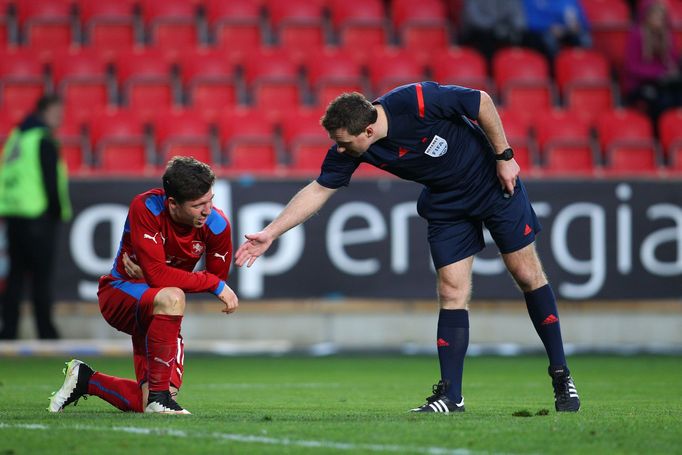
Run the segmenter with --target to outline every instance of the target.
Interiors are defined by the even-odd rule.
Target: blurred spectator
[[[562,46],[568,46],[591,47],[591,39],[588,21],[579,0],[523,0],[527,31],[526,38],[528,45],[541,51],[552,60]]]
[[[20,303],[22,299],[26,275],[30,275],[34,312],[39,337],[45,339],[59,338],[52,321],[51,311],[55,245],[60,220],[67,221],[71,216],[71,207],[68,192],[66,168],[59,155],[58,145],[52,134],[62,122],[63,108],[61,100],[56,95],[47,95],[40,98],[33,113],[29,114],[18,127],[14,129],[5,143],[0,162],[0,214],[6,221],[10,266],[6,289],[2,301],[2,329],[0,339],[13,339],[17,337]]]
[[[520,43],[524,32],[524,20],[522,0],[466,0],[462,10],[461,29],[462,33],[460,39],[461,43],[475,47],[490,59],[496,50],[502,47],[510,45],[516,45]]]
[[[667,17],[667,9],[664,0],[645,0],[640,3],[637,22],[633,27],[628,38],[623,79],[623,91],[628,103],[647,111],[654,120],[667,108],[682,105],[682,80],[680,76],[680,67],[679,56],[675,48],[671,27]]]

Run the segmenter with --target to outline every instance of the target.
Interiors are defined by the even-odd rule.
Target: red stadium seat
[[[588,123],[584,118],[580,117],[569,111],[554,109],[537,118],[535,124],[537,143],[545,164],[543,168],[546,172],[553,174],[565,174],[574,173],[579,174],[592,173],[594,169],[594,159],[590,141],[590,128]]]
[[[289,153],[290,163],[289,170],[301,174],[310,175],[319,173],[321,164],[327,150],[333,143],[324,129],[320,124],[320,120],[325,111],[320,108],[300,108],[282,120],[282,136],[285,147]]]
[[[153,122],[156,142],[161,164],[165,164],[170,158],[177,155],[192,156],[198,160],[212,165],[214,161],[210,147],[209,125],[198,112],[186,110],[173,110],[157,115]]]
[[[253,0],[228,1],[220,0],[206,0],[206,14],[209,26],[214,33],[217,46],[228,51],[235,61],[241,61],[253,49],[258,48],[262,45],[261,28],[261,0]]]
[[[670,21],[672,28],[674,39],[675,49],[679,50],[682,49],[682,0],[668,0],[667,4],[668,8],[668,17]]]
[[[257,107],[266,109],[276,116],[279,113],[284,112],[299,104],[301,99],[301,90],[299,78],[299,67],[283,49],[262,49],[255,50],[249,54],[245,62],[245,80],[252,93],[254,103]]]
[[[605,56],[597,51],[574,47],[561,50],[554,61],[554,66],[557,84],[559,89],[562,93],[574,84],[589,83],[600,83],[605,85],[609,85],[611,81],[609,63]]]
[[[95,112],[100,111],[108,104],[107,75],[106,64],[94,50],[81,50],[68,52],[63,54],[57,54],[52,66],[52,70],[55,86],[63,96],[66,108],[79,121],[89,117]]]
[[[678,150],[682,150],[682,107],[665,111],[659,118],[658,123],[658,128],[661,144],[665,153],[670,157]]]
[[[609,150],[616,145],[626,145],[630,144],[639,148],[642,144],[650,146],[653,142],[653,129],[650,121],[644,114],[632,109],[617,109],[604,113],[598,120],[596,125],[600,146],[605,156],[609,154]]]
[[[13,3],[11,0],[0,0],[0,49],[5,49],[10,41],[9,36],[9,16],[10,4]]]
[[[442,84],[452,84],[489,91],[490,89],[487,73],[487,67],[485,59],[479,52],[472,48],[464,47],[451,47],[430,61],[430,66],[435,80]]]
[[[71,46],[73,39],[72,20],[73,6],[70,1],[58,0],[18,0],[17,5],[19,25],[23,31],[27,45],[39,54],[40,59],[51,60],[53,52],[66,49]]]
[[[0,101],[4,107],[5,112],[16,122],[31,111],[39,97],[43,94],[45,89],[44,66],[32,53],[23,49],[18,49],[0,54]]]
[[[304,137],[319,138],[320,134],[324,136],[329,144],[332,144],[326,132],[319,122],[324,113],[324,109],[312,107],[300,107],[292,111],[290,115],[282,119],[281,123],[282,129],[282,137],[286,146]]]
[[[362,66],[350,58],[347,53],[335,48],[325,48],[320,50],[309,52],[305,65],[308,80],[317,100],[320,105],[325,106],[341,93],[355,91],[364,92]]]
[[[414,53],[424,62],[430,61],[445,48],[448,46],[450,33],[447,22],[445,5],[439,0],[421,0],[417,6],[412,0],[394,0],[391,5],[393,22],[395,29],[398,33],[402,45]]]
[[[366,63],[376,48],[385,46],[387,42],[387,31],[386,14],[381,0],[330,0],[329,5],[332,25],[339,38],[340,45],[347,49],[360,63]]]
[[[322,5],[308,0],[289,0],[285,2],[278,0],[271,0],[266,2],[269,13],[271,24],[280,45],[291,50],[299,50],[303,53],[315,48],[319,48],[324,44],[323,15]]]
[[[140,113],[144,118],[148,118],[154,113],[164,109],[169,110],[173,103],[170,74],[170,66],[160,51],[153,49],[146,49],[125,53],[120,53],[116,61],[117,75],[120,86],[124,93],[128,107]]]
[[[565,144],[552,147],[545,152],[545,163],[542,169],[544,175],[559,176],[593,176],[598,168],[594,163],[593,153],[590,147],[586,146]]]
[[[506,107],[518,111],[522,108],[531,115],[549,109],[552,104],[551,83],[549,77],[549,70],[545,58],[537,51],[518,47],[502,49],[493,56],[493,72],[497,89],[500,94]]]
[[[277,167],[277,157],[274,134],[274,126],[262,111],[242,108],[237,108],[233,110],[226,110],[218,120],[219,135],[225,157],[224,164],[226,172],[242,172],[271,173]]]
[[[131,50],[135,42],[134,19],[134,10],[137,0],[119,0],[115,2],[104,2],[100,0],[82,0],[79,2],[80,8],[80,15],[87,35],[87,44],[101,54],[106,60],[110,61],[114,59],[118,52]]]
[[[132,110],[119,110],[111,109],[94,116],[91,123],[90,133],[94,152],[94,158],[98,171],[106,173],[127,174],[139,174],[152,169],[147,158],[144,135],[144,128],[142,120]]]
[[[630,12],[628,6],[624,0],[582,0],[582,4],[591,27],[594,48],[602,53],[609,58],[614,67],[619,70],[622,68],[625,56],[627,38],[631,23]]]
[[[535,121],[536,136],[539,148],[541,152],[558,145],[573,144],[577,144],[583,146],[589,146],[590,136],[590,126],[583,118],[576,115],[573,112],[559,109],[554,109],[547,112],[542,116],[538,117]]]
[[[176,52],[186,49],[194,49],[198,44],[196,23],[197,12],[194,4],[186,0],[142,0],[142,13],[145,24],[148,26],[152,44],[162,48]]]
[[[234,106],[238,100],[238,96],[234,74],[235,70],[232,63],[218,50],[201,49],[194,51],[188,52],[180,57],[181,75],[183,83],[187,89],[191,106],[198,112],[202,113],[205,118],[215,118],[222,109]]]
[[[646,142],[640,144],[634,143],[622,143],[613,145],[609,150],[605,170],[607,174],[628,175],[648,175],[657,173],[659,171],[656,150],[651,144]]]
[[[606,58],[600,52],[578,48],[566,48],[560,52],[555,61],[555,71],[557,83],[566,105],[570,109],[589,119],[593,120],[603,112],[613,108],[613,95],[609,64]]]
[[[69,114],[67,109],[62,126],[56,131],[56,136],[60,144],[60,152],[62,157],[66,164],[70,174],[76,174],[81,173],[87,170],[89,160],[86,156],[85,146],[86,144],[84,140],[80,121]]]
[[[375,94],[379,95],[398,86],[419,81],[424,79],[424,69],[413,54],[406,50],[394,48],[386,48],[376,54],[376,58],[369,62],[369,75],[371,84]]]

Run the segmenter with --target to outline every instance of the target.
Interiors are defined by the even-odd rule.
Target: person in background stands
[[[525,27],[522,0],[465,0],[462,11],[460,43],[479,49],[489,61],[495,52],[504,46],[519,45],[523,37]]]
[[[551,61],[563,46],[591,47],[592,43],[588,21],[579,0],[523,0],[524,13],[526,21],[527,34],[526,39],[528,45],[542,51]]]
[[[682,80],[680,76],[679,54],[675,48],[672,31],[667,15],[666,2],[659,0],[645,0],[640,5],[637,22],[630,32],[627,44],[623,78],[623,89],[627,103],[647,112],[655,122],[661,113],[668,108],[682,105]]]
[[[34,112],[30,113],[10,135],[3,149],[0,164],[0,214],[6,221],[10,263],[6,289],[2,299],[2,327],[0,339],[16,339],[18,334],[19,311],[27,276],[30,276],[34,313],[38,336],[42,339],[55,339],[59,337],[52,320],[53,282],[56,242],[60,223],[68,221],[72,213],[68,190],[68,179],[66,166],[60,156],[59,147],[53,134],[63,120],[63,104],[57,95],[45,95],[38,100]]]

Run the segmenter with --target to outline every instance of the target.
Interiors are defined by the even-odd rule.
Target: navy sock
[[[441,379],[448,380],[450,384],[447,395],[449,399],[458,404],[461,400],[462,380],[464,359],[468,347],[469,339],[469,322],[467,310],[453,310],[441,309],[439,315],[437,335],[437,343],[441,374]]]
[[[524,293],[524,295],[529,315],[534,326],[545,347],[549,359],[550,365],[555,366],[566,365],[562,339],[555,296],[549,284],[532,291]]]

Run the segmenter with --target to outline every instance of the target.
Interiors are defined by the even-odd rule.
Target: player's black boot
[[[419,407],[410,410],[413,412],[433,412],[442,413],[461,412],[465,411],[463,397],[460,403],[456,403],[448,398],[447,393],[450,383],[446,380],[440,380],[437,384],[433,385],[433,395],[426,398],[426,403]]]
[[[68,405],[72,403],[76,404],[81,397],[87,398],[88,385],[90,378],[94,372],[88,365],[79,360],[73,359],[65,364],[66,366],[63,370],[65,377],[64,383],[59,390],[53,393],[47,410],[51,412],[60,412]]]
[[[147,413],[176,414],[191,414],[190,412],[182,408],[172,397],[170,391],[149,391],[148,404],[144,412]]]
[[[580,408],[580,400],[573,380],[569,370],[566,366],[550,366],[548,370],[549,374],[552,379],[552,383],[554,391],[555,401],[555,409],[559,412],[577,412]]]

